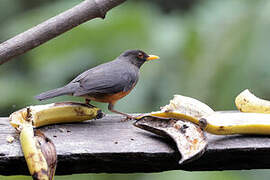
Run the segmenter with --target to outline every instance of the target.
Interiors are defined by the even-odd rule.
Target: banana
[[[152,116],[162,118],[168,118],[183,119],[188,120],[196,124],[198,124],[201,117],[214,113],[214,110],[212,109],[207,105],[203,103],[196,99],[190,97],[179,95],[174,95],[174,97],[170,102],[169,104],[161,108],[161,111],[153,112],[141,115],[136,118],[139,119],[145,116]]]
[[[212,114],[204,117],[200,119],[199,123],[200,127],[204,129],[206,131],[212,134],[221,135],[242,134],[251,134],[270,135],[270,114],[256,113],[231,112],[216,112]]]
[[[265,113],[269,114],[270,112],[270,101],[265,100],[257,97],[253,94],[247,89],[246,89],[238,95],[235,99],[235,103],[238,109],[243,112],[248,112],[261,113]]]
[[[260,99],[253,95],[247,90],[244,90],[236,99],[236,103],[238,108],[244,112],[216,112],[209,107],[205,104],[193,98],[183,96],[179,95],[175,95],[168,105],[161,108],[161,111],[148,113],[137,117],[137,120],[147,116],[152,116],[160,118],[172,119],[183,119],[189,121],[198,125],[207,132],[213,134],[221,135],[238,134],[261,134],[270,135],[270,114],[262,114],[265,113],[270,112],[270,102]],[[259,112],[261,113],[243,113],[245,112]]]
[[[29,171],[33,178],[33,179],[40,180],[52,180],[54,176],[56,165],[56,152],[54,144],[40,131],[36,131],[36,133],[34,133],[33,127],[29,124],[24,124],[20,134],[20,140],[23,153],[28,166]]]
[[[35,133],[33,128],[47,125],[52,124],[61,123],[76,122],[80,122],[96,118],[98,119],[103,117],[103,114],[100,109],[93,106],[80,103],[70,102],[63,102],[59,103],[55,103],[43,105],[30,106],[22,109],[15,112],[10,115],[10,123],[14,128],[20,132],[20,139],[22,150],[28,166],[29,171],[33,178],[37,180],[52,180],[54,176],[56,167],[56,152],[55,147],[52,141],[45,136],[42,132],[37,130],[36,129]]]
[[[62,123],[75,122],[79,122],[96,118],[98,119],[104,116],[100,109],[93,106],[80,103],[70,102],[63,102],[59,103],[55,103],[43,105],[39,105],[31,106],[24,108],[15,112],[10,115],[10,124],[19,131],[23,124],[30,124],[34,127],[38,127],[47,125],[51,124]]]
[[[203,154],[204,151],[207,146],[207,142],[206,138],[204,134],[200,128],[193,124],[199,124],[200,120],[203,116],[207,116],[215,112],[207,105],[193,98],[180,95],[174,95],[174,97],[167,106],[162,107],[160,111],[148,113],[141,115],[137,117],[137,121],[134,125],[140,128],[162,136],[168,136],[173,139],[176,143],[179,151],[181,155],[181,159],[179,162],[179,164],[185,163],[193,160]],[[188,121],[181,121],[186,120]]]

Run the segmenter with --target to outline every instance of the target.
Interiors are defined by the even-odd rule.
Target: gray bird
[[[115,110],[114,106],[117,101],[127,95],[134,87],[138,81],[139,77],[139,69],[145,62],[150,60],[159,59],[159,57],[154,55],[148,55],[144,52],[140,50],[127,50],[114,60],[97,66],[86,71],[82,73],[65,86],[42,93],[34,98],[40,100],[44,100],[52,98],[57,96],[68,95],[84,97],[87,104],[92,100],[98,102],[109,103],[108,108],[111,112],[121,114],[129,118],[134,118],[129,115]]]

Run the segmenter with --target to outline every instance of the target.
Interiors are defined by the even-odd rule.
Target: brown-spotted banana
[[[270,101],[265,100],[257,97],[253,94],[247,89],[242,92],[235,98],[235,102],[236,106],[240,111],[245,112],[262,113],[270,113]]]
[[[102,118],[103,114],[100,109],[93,106],[81,103],[69,102],[63,102],[59,103],[56,103],[41,105],[30,106],[22,109],[15,112],[10,115],[10,123],[14,128],[19,129],[24,124],[30,124],[34,127],[38,127],[46,125],[60,123],[79,122],[96,118]]]
[[[21,145],[28,167],[30,173],[35,180],[52,180],[54,176],[56,164],[56,153],[54,145],[41,131],[36,131],[34,132],[33,128],[51,124],[62,123],[75,122],[79,122],[96,118],[97,119],[103,117],[103,114],[100,109],[93,106],[80,103],[70,102],[63,102],[59,103],[55,103],[43,105],[30,106],[22,109],[15,112],[10,115],[10,124],[16,129],[20,132],[20,139]]]
[[[156,112],[153,112],[141,115],[142,116],[137,117],[137,119],[139,119],[144,116],[153,116],[163,118],[167,118],[184,119],[188,120],[196,124],[198,124],[201,117],[214,113],[214,110],[212,109],[207,105],[196,99],[190,97],[179,95],[174,95],[174,97],[170,102],[169,104],[161,108],[161,110]]]
[[[38,130],[34,132],[32,125],[28,124],[24,124],[21,131],[20,136],[20,140],[23,153],[28,166],[29,171],[34,180],[52,180],[54,176],[55,173],[57,157],[55,147],[51,140],[46,137],[42,132]]]

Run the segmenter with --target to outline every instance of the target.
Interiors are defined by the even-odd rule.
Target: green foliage
[[[117,180],[121,179],[126,180],[124,179],[135,180],[162,180],[166,179],[173,180],[177,180],[181,179],[186,180],[192,180],[197,179],[204,180],[254,180],[258,179],[258,175],[260,176],[260,180],[268,180],[270,175],[268,171],[269,170],[258,170],[256,171],[252,170],[250,171],[242,171],[238,173],[234,171],[218,172],[192,172],[178,171],[174,171],[159,173],[150,173],[146,174],[142,173],[134,174],[80,174],[69,176],[57,176],[56,175],[55,180]],[[33,179],[29,176],[14,176],[10,177],[4,176],[0,176],[0,180],[13,180],[17,179],[22,180],[30,180]]]
[[[31,104],[40,104],[32,97],[41,92],[64,85],[79,73],[98,64],[111,60],[127,49],[142,49],[151,54],[156,54],[162,58],[158,61],[150,62],[144,65],[141,71],[141,79],[132,93],[117,103],[116,109],[126,112],[146,112],[158,110],[160,106],[166,105],[175,93],[194,97],[205,102],[217,110],[234,109],[234,97],[242,90],[248,88],[260,97],[270,99],[270,70],[269,56],[270,38],[269,33],[270,25],[269,21],[270,1],[236,0],[206,0],[201,2],[196,7],[184,15],[176,11],[169,14],[163,14],[154,4],[150,4],[145,1],[135,2],[129,1],[109,12],[105,20],[99,19],[88,22],[21,56],[6,64],[0,66],[0,116],[7,116],[13,111]],[[2,41],[19,33],[67,9],[80,2],[79,0],[63,0],[44,2],[39,6],[25,11],[23,3],[28,1],[10,0],[4,0],[0,7],[0,40]],[[175,171],[155,174],[115,175],[88,175],[60,176],[55,179],[126,179],[179,179],[179,177],[186,179],[253,179],[257,177],[251,175],[254,171],[249,172],[250,176],[237,172],[191,173]],[[80,98],[64,97],[59,97],[42,103],[67,100],[81,100]],[[0,177],[0,179],[24,179],[21,177]],[[99,103],[95,104],[103,108],[106,113],[106,105]],[[256,171],[261,172],[259,177],[264,177],[265,171]]]

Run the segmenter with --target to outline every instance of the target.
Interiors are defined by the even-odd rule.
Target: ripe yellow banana
[[[237,96],[235,100],[235,103],[238,109],[243,112],[247,112],[262,113],[270,113],[270,101],[269,101],[262,99],[259,98],[254,95],[247,89],[246,89]]]
[[[39,180],[52,180],[54,176],[56,165],[56,153],[54,145],[51,140],[46,137],[41,131],[36,131],[34,132],[33,128],[51,124],[73,122],[79,122],[92,119],[97,118],[97,119],[103,117],[101,110],[93,106],[80,103],[70,102],[63,102],[59,103],[55,103],[43,105],[30,106],[22,109],[15,112],[10,115],[10,124],[16,129],[20,132],[20,139],[21,145],[28,167],[30,173],[34,179]]]
[[[79,122],[96,118],[101,118],[103,115],[100,109],[93,106],[80,103],[70,102],[63,102],[59,103],[55,103],[43,105],[30,106],[15,112],[10,115],[10,123],[14,128],[18,129],[25,123],[33,125],[33,127],[38,127],[51,124],[62,123],[75,122]]]
[[[169,104],[161,108],[161,111],[153,112],[145,114],[141,116],[137,117],[137,119],[139,119],[145,116],[152,116],[162,118],[167,118],[184,119],[188,120],[196,124],[198,124],[201,117],[214,113],[214,110],[213,110],[207,105],[203,103],[196,99],[190,97],[179,95],[174,95],[174,97],[170,102]]]
[[[28,124],[24,124],[20,134],[20,140],[23,153],[28,166],[29,171],[33,179],[40,180],[52,180],[54,176],[56,165],[57,158],[56,153],[55,147],[51,140],[47,138],[44,134],[39,131],[34,132],[32,125]]]
[[[239,134],[253,134],[270,135],[270,114],[256,113],[231,112],[216,112],[208,116],[206,116],[200,119],[199,125],[206,131],[212,134],[222,135]]]

